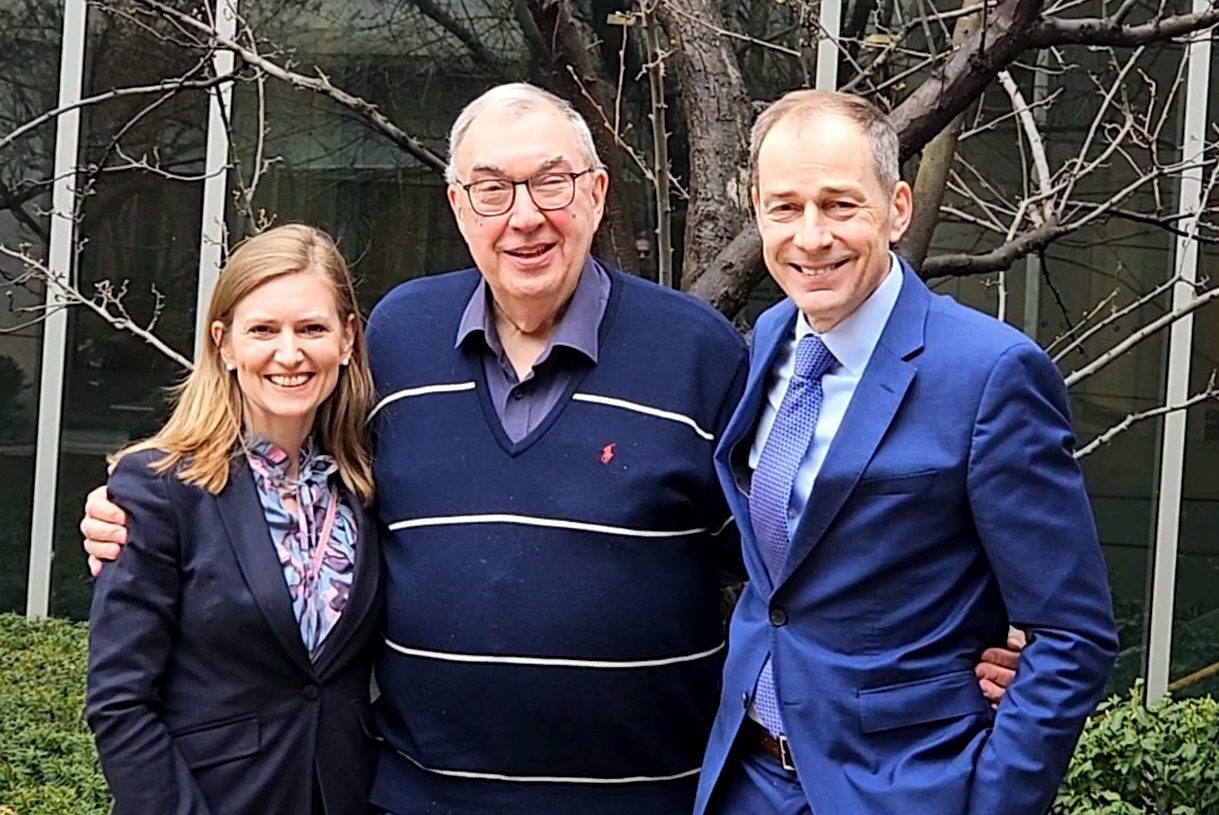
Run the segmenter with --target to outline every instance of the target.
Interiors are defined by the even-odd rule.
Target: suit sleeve
[[[1067,767],[1084,722],[1100,698],[1115,657],[1117,642],[1106,572],[1082,475],[1072,453],[1074,440],[1061,373],[1038,347],[1023,343],[1008,350],[995,366],[983,391],[973,429],[968,476],[969,501],[980,538],[995,575],[1010,621],[1030,633],[1030,642],[1021,656],[1018,673],[998,708],[994,726],[977,764],[967,812],[971,815],[1042,815],[1048,808]]]
[[[108,484],[112,499],[128,513],[128,542],[116,562],[107,565],[95,584],[90,616],[86,717],[95,737],[101,764],[115,801],[112,815],[210,815],[210,809],[160,716],[161,704],[158,690],[173,646],[179,610],[180,563],[178,531],[166,479],[148,468],[149,457],[138,453],[120,460]]]

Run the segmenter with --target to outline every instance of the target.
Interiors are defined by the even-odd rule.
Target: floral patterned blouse
[[[354,513],[344,500],[337,464],[332,457],[318,452],[312,436],[302,445],[298,478],[290,479],[285,476],[290,456],[282,449],[258,435],[247,434],[244,445],[248,462],[253,472],[273,543],[277,552],[304,644],[312,656],[339,619],[347,603],[353,579],[356,554],[357,527]],[[285,505],[284,496],[295,496],[298,510],[293,514]],[[328,540],[317,540],[328,527]]]

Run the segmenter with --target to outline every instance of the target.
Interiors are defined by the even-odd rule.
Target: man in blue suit
[[[753,132],[754,204],[768,270],[788,297],[757,320],[745,394],[716,451],[716,469],[738,520],[750,581],[734,614],[721,702],[701,777],[695,815],[1042,815],[1050,805],[1083,724],[1102,692],[1117,646],[1106,574],[1073,444],[1066,392],[1058,369],[1030,339],[998,321],[929,291],[909,265],[889,251],[911,221],[912,191],[899,177],[897,136],[883,114],[863,99],[833,92],[799,91],[785,96],[760,116]],[[1010,622],[1030,634],[1015,680],[995,710],[982,697],[972,671],[977,653],[1002,638]]]

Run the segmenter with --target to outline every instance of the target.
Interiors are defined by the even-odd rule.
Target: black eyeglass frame
[[[537,173],[523,180],[512,180],[504,178],[489,178],[466,183],[456,181],[457,185],[465,191],[469,204],[475,213],[484,217],[496,217],[510,212],[515,205],[517,186],[525,187],[532,203],[539,211],[556,211],[568,207],[575,199],[576,181],[581,177],[599,169],[596,165],[577,172],[548,170]],[[530,183],[536,179],[547,176],[562,176],[570,179],[570,194],[564,204],[558,205],[543,206],[536,200]],[[471,190],[475,185],[491,181],[511,184],[511,192],[507,204],[497,211],[481,211],[474,200]]]

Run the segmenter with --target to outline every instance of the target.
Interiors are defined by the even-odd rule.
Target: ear
[[[350,362],[353,353],[355,337],[355,326],[356,314],[349,314],[344,324],[343,333],[341,364],[346,365]]]
[[[895,186],[891,197],[890,228],[889,240],[891,244],[896,244],[903,236],[911,223],[913,206],[913,199],[911,187],[907,182],[899,180]]]
[[[218,349],[222,362],[231,370],[232,363],[231,356],[226,339],[226,333],[224,323],[216,319],[210,326],[210,333],[213,343]]]
[[[760,200],[758,188],[756,184],[750,186],[751,187],[750,191],[751,201],[754,212],[755,220],[760,230],[762,225],[761,220]]]
[[[591,197],[593,205],[595,222],[599,225],[603,215],[608,192],[609,179],[608,172],[604,169],[599,169],[591,173]]]

